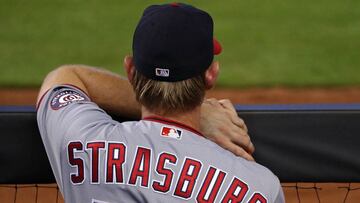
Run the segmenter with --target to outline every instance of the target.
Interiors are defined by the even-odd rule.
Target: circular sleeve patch
[[[86,98],[88,97],[82,93],[80,93],[76,91],[67,89],[65,90],[63,89],[56,93],[55,94],[51,100],[51,107],[53,110],[57,110],[66,106],[72,103],[76,102],[85,101],[90,101]]]

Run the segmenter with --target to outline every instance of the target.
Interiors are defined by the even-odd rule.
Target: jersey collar
[[[156,122],[164,124],[171,125],[187,130],[200,136],[204,137],[202,133],[191,127],[185,124],[169,119],[158,116],[147,116],[149,117],[145,117],[141,120],[153,121],[151,122]]]

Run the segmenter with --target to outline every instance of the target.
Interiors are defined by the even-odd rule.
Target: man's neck
[[[150,111],[144,107],[142,107],[142,118],[150,117],[152,116],[156,116],[172,120],[186,125],[198,131],[200,131],[200,107],[197,107],[193,110],[188,112],[178,113],[171,113],[163,115],[158,114]]]

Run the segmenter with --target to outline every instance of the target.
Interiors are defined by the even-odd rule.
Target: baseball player
[[[57,182],[66,202],[91,202],[95,203],[134,202],[246,202],[254,203],[284,202],[281,186],[276,176],[266,168],[252,161],[251,154],[254,150],[243,122],[237,115],[230,102],[226,100],[204,100],[205,90],[211,88],[215,83],[219,69],[219,62],[213,61],[214,55],[221,53],[221,46],[213,37],[213,21],[209,14],[190,5],[172,4],[149,6],[144,12],[136,28],[133,39],[133,56],[125,56],[124,65],[128,79],[106,71],[90,67],[78,65],[63,66],[49,73],[43,83],[39,94],[37,119],[41,135]],[[105,112],[128,117],[141,118],[141,121],[117,122]]]

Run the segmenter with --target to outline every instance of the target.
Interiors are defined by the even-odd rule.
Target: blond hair
[[[153,112],[161,115],[165,115],[175,113],[186,112],[192,110],[201,104],[204,98],[205,94],[205,73],[201,74],[200,75],[186,80],[175,82],[165,82],[152,80],[147,78],[140,73],[135,69],[133,77],[132,84],[136,97],[137,101],[147,108],[149,110]]]

